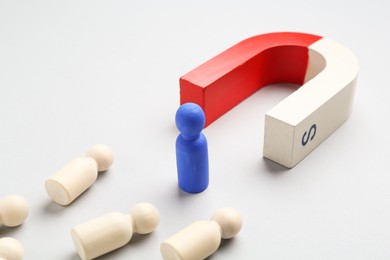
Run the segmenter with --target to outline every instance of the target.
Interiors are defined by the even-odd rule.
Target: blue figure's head
[[[205,124],[205,116],[203,111],[201,107],[194,103],[185,103],[179,107],[176,113],[175,119],[177,128],[185,139],[193,139],[198,137],[203,128]]]

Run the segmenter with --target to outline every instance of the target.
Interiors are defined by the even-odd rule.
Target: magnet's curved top
[[[346,120],[350,114],[356,80],[359,68],[357,59],[348,49],[333,40],[310,34],[290,32],[279,32],[255,36],[240,42],[186,74],[180,78],[180,103],[194,102],[202,107],[206,116],[206,127],[246,98],[264,86],[275,83],[294,83],[304,85],[266,113],[264,148],[264,156],[288,167],[292,167],[312,150]],[[302,143],[299,139],[314,123],[316,127],[316,138],[311,138],[310,145],[303,147],[294,147]],[[289,133],[285,133],[281,124],[287,128],[292,127]],[[276,155],[268,152],[277,149]],[[292,152],[282,152],[287,150],[292,150]]]
[[[260,68],[259,74],[262,73],[261,78],[267,77],[267,80],[263,79],[264,83],[269,84],[279,80],[284,80],[284,77],[292,76],[289,79],[302,84],[306,70],[308,55],[307,50],[309,46],[323,37],[304,33],[282,32],[280,33],[271,33],[254,36],[246,39],[229,48],[181,77],[181,84],[187,81],[205,88],[209,86],[224,77],[229,76],[239,67],[253,60],[252,66]],[[276,67],[281,64],[284,68]],[[296,65],[291,67],[288,65]]]
[[[194,102],[201,106],[206,114],[206,127],[243,100],[264,86],[275,83],[291,83],[302,84],[315,76],[325,67],[326,60],[341,53],[349,53],[351,57],[345,60],[338,58],[343,63],[351,63],[356,78],[357,72],[357,61],[347,48],[331,48],[338,44],[320,36],[303,33],[289,32],[278,32],[259,35],[244,40],[233,46],[184,75],[180,79],[180,91],[181,103]],[[325,41],[322,48],[315,50],[317,44]]]

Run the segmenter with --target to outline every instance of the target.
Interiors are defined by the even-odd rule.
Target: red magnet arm
[[[272,33],[251,37],[235,45],[186,74],[180,78],[180,103],[194,102],[203,108],[206,118],[206,126],[210,124],[252,94],[264,86],[275,83],[290,83],[303,84],[308,66],[309,54],[309,46],[323,37],[309,34],[299,33],[284,32],[282,33]]]

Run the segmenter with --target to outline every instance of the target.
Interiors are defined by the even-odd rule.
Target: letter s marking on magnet
[[[307,134],[307,131],[305,131],[302,137],[302,146],[304,146],[308,143],[309,139],[309,137],[311,139],[310,140],[311,142],[315,136],[317,128],[316,124],[313,124],[309,130],[309,133]],[[311,135],[312,131],[314,131],[312,135]],[[307,137],[305,136],[307,135]],[[311,136],[311,138],[310,137],[310,136]]]

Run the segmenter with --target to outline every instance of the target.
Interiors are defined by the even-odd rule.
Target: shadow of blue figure
[[[180,188],[184,191],[190,193],[199,193],[203,191],[208,187],[209,179],[208,149],[206,137],[201,132],[205,123],[205,117],[204,112],[201,107],[193,103],[186,103],[181,105],[177,111],[175,119],[177,128],[181,132],[177,138],[176,143],[176,156],[178,176],[178,183]]]

